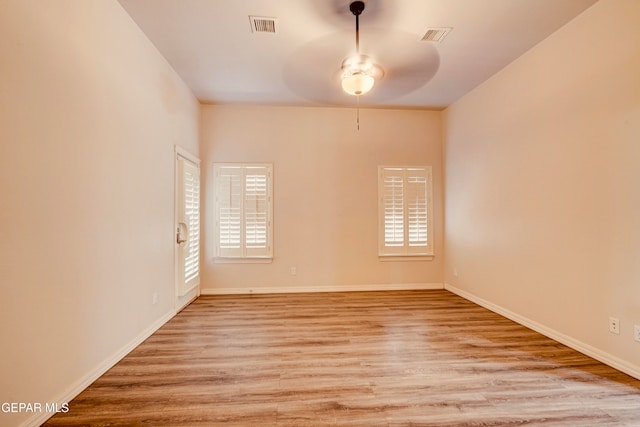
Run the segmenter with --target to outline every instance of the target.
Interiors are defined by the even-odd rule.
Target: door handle
[[[179,222],[178,225],[176,235],[176,243],[179,245],[183,245],[186,241],[187,243],[187,225],[183,222]]]

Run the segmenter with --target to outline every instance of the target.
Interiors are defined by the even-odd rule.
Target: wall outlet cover
[[[620,322],[618,318],[610,317],[609,320],[609,329],[611,333],[618,334],[620,333]]]

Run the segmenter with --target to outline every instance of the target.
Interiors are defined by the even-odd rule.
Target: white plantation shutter
[[[244,240],[247,256],[267,256],[269,244],[268,233],[269,215],[268,172],[268,168],[264,166],[247,166],[245,169],[245,193],[244,200],[245,236]]]
[[[217,216],[216,220],[218,243],[218,256],[242,256],[241,236],[242,208],[242,168],[239,166],[228,166],[226,167],[220,167],[215,173],[217,194],[216,199],[216,212]]]
[[[383,171],[382,186],[383,184],[383,199],[384,239],[384,247],[400,247],[404,246],[404,181],[402,171],[397,169],[393,170],[388,169]]]
[[[431,167],[381,167],[379,169],[379,229],[380,239],[379,256],[433,255],[433,243],[430,235],[432,218],[431,211]]]
[[[271,220],[272,213],[271,194],[271,176],[272,166],[267,164],[214,164],[214,174],[216,181],[216,209],[217,257],[240,258],[272,258],[272,241]]]
[[[428,242],[427,239],[427,221],[428,217],[427,212],[427,176],[415,176],[411,174],[411,170],[405,171],[407,183],[407,205],[408,227],[408,243],[410,247],[426,247]]]
[[[195,165],[189,162],[184,162],[184,198],[185,218],[187,226],[188,234],[186,254],[184,258],[184,280],[187,288],[190,288],[194,281],[199,280],[199,259],[200,237],[200,191],[199,168]]]

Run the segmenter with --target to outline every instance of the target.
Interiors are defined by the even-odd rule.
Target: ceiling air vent
[[[452,29],[451,27],[432,27],[428,28],[421,40],[423,41],[427,41],[431,42],[438,43],[442,42],[447,35]]]
[[[277,19],[269,17],[249,16],[251,27],[253,33],[269,33],[273,34],[277,33],[276,28],[276,23]]]

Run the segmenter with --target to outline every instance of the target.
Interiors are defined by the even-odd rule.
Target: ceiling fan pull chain
[[[357,129],[359,132],[360,128],[360,113],[359,108],[360,110],[360,105],[359,101],[360,97],[359,95],[355,98],[357,98]]]

